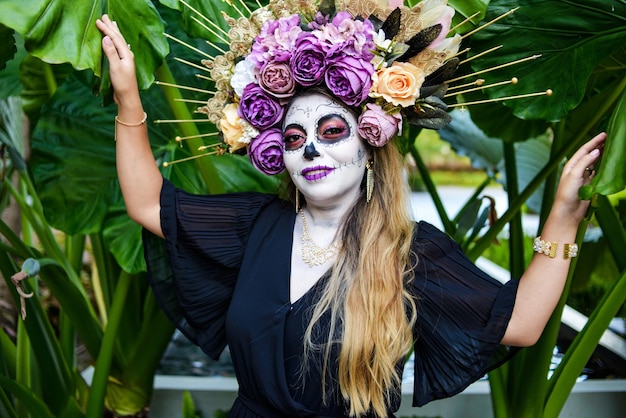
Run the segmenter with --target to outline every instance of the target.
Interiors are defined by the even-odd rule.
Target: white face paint
[[[284,162],[291,179],[310,204],[352,204],[358,196],[369,153],[357,132],[357,119],[345,106],[322,94],[315,93],[295,98],[287,110],[283,123],[284,143]]]

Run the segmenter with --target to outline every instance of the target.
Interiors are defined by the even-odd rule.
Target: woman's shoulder
[[[289,203],[276,194],[253,191],[242,191],[214,194],[198,193],[190,192],[176,186],[168,180],[166,178],[163,183],[162,198],[168,199],[168,197],[178,201],[201,206],[218,206],[233,207],[233,209],[241,209],[247,207],[261,207],[271,205],[281,208],[289,206]]]
[[[459,256],[463,256],[463,251],[457,242],[447,233],[431,223],[424,221],[418,221],[416,225],[413,236],[412,247],[415,254],[419,257],[425,257],[432,260],[436,259],[440,260],[442,259],[455,258]]]

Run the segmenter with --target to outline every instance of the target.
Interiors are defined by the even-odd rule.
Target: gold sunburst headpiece
[[[196,111],[207,116],[206,121],[216,124],[224,143],[205,155],[246,150],[253,165],[264,174],[277,174],[283,171],[281,123],[288,100],[299,91],[320,85],[347,106],[359,109],[358,133],[373,146],[382,147],[396,135],[401,135],[403,123],[431,129],[439,129],[447,125],[451,119],[444,98],[508,83],[517,83],[517,79],[485,85],[482,77],[458,86],[448,94],[449,83],[484,74],[487,70],[457,78],[452,78],[461,62],[458,57],[468,50],[458,52],[461,40],[476,31],[464,35],[454,34],[455,28],[450,28],[454,12],[445,0],[424,0],[412,7],[403,6],[402,0],[272,0],[252,11],[240,0],[240,7],[227,0],[239,17],[222,14],[231,29],[227,33],[183,0],[179,1],[195,15],[191,18],[230,48],[225,50],[210,42],[208,43],[222,54],[214,57],[169,35],[170,39],[189,47],[202,56],[201,65],[179,60],[183,63],[207,72],[216,89]],[[506,66],[538,57],[533,56],[501,65]],[[486,26],[510,14],[512,10],[480,27]],[[494,48],[471,58],[475,58],[498,49]],[[529,95],[552,94],[548,91]],[[173,86],[187,89],[198,90],[190,87]]]

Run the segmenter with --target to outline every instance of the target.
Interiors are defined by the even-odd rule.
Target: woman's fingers
[[[600,155],[600,151],[606,138],[606,133],[602,132],[581,146],[567,162],[564,168],[564,173],[567,173],[579,165],[582,159],[584,164],[588,165],[583,165],[583,169],[589,166],[588,160],[592,159],[592,163],[596,161]]]
[[[101,32],[105,35],[103,38],[103,47],[109,59],[114,52],[120,60],[122,60],[133,57],[133,53],[130,49],[130,45],[126,41],[119,29],[116,22],[110,20],[110,18],[106,14],[102,16],[102,18],[96,20],[96,25]]]

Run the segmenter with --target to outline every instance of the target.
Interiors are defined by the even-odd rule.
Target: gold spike
[[[509,80],[495,83],[483,86],[472,88],[465,90],[452,93],[447,93],[449,94],[444,95],[444,98],[454,96],[471,92],[484,89],[500,86],[508,84],[517,84],[518,80],[518,77],[514,77]]]
[[[475,55],[460,62],[459,61],[459,65],[461,65],[469,62],[475,59],[497,50],[504,46],[503,45],[499,45],[499,46],[494,47],[482,52]]]
[[[451,56],[450,58],[453,58],[461,55],[471,50],[472,49],[468,47],[464,49]]]
[[[513,13],[519,9],[519,6],[515,8],[508,11],[481,26],[480,26],[473,30],[465,34],[463,34],[461,38],[464,39],[481,30],[496,22]]]
[[[448,34],[455,32],[456,30],[457,29],[462,26],[466,23],[470,21],[481,13],[480,12],[479,10],[472,15],[467,18],[454,27],[449,30]]]
[[[481,86],[484,84],[485,80],[480,78],[478,79],[477,79],[472,82],[454,86],[450,86],[448,87],[448,91],[467,87],[472,86]]]
[[[245,8],[249,16],[252,15],[252,12],[248,7],[245,2],[246,1],[240,0],[240,4]]]
[[[228,41],[224,39],[217,33],[212,29],[207,26],[194,16],[191,16],[191,19],[195,21],[196,23],[215,36],[220,40],[225,43],[228,43]],[[207,43],[217,49],[224,54],[227,52],[223,50],[223,49],[216,46],[210,42],[211,41],[206,40]]]
[[[205,67],[191,62],[178,57],[174,57],[174,59],[182,63],[197,69],[210,73],[210,69],[209,69]]]
[[[222,145],[222,143],[217,143],[213,144],[205,145],[198,147],[198,151],[203,151],[207,149],[218,147]]]
[[[176,142],[181,142],[185,140],[197,138],[209,137],[213,136],[217,136],[220,134],[217,132],[209,132],[211,133],[195,134],[197,135],[185,136],[186,137],[177,136],[175,139]]]
[[[188,86],[185,86],[174,84],[159,81],[155,81],[155,84],[160,85],[162,85],[168,87],[173,87],[181,89],[193,91],[202,93],[207,94],[214,95],[215,93],[216,92],[202,89],[200,89]]]
[[[214,60],[215,57],[212,56],[203,51],[199,50],[199,49],[194,47],[183,41],[178,39],[175,37],[164,32],[164,36],[186,47],[195,52],[208,58],[212,60]]]
[[[543,92],[530,93],[514,96],[509,96],[500,98],[488,99],[471,102],[459,103],[448,105],[448,108],[461,107],[472,105],[489,103],[523,98],[538,96],[546,95],[547,96],[551,96],[554,92],[550,89]]]
[[[203,100],[197,100],[182,98],[177,98],[179,99],[174,99],[174,101],[189,103],[199,104],[206,105],[207,103],[207,101]]]
[[[194,75],[198,78],[203,79],[209,81],[215,81],[212,78],[204,75],[198,74]]]
[[[163,167],[167,167],[171,165],[176,164],[187,161],[193,160],[199,158],[208,156],[213,155],[223,155],[226,151],[222,148],[219,149],[208,153],[196,155],[177,160],[169,162],[163,162]]]
[[[246,18],[246,17],[241,11],[232,1],[233,0],[222,0],[223,3],[226,3],[237,11],[241,17]]]
[[[208,119],[191,119],[183,120],[177,119],[173,119],[171,120],[156,120],[152,123],[160,124],[161,123],[195,123],[212,122]]]
[[[542,56],[541,54],[534,55],[524,58],[506,63],[493,67],[482,70],[469,74],[458,77],[447,81],[447,83],[450,83],[481,74],[505,67],[518,64],[527,61],[536,59]]]
[[[209,19],[197,10],[191,6],[186,2],[184,0],[180,0],[180,2],[192,11],[209,23],[216,29],[221,32],[221,33],[227,37],[226,39],[220,38],[221,39],[226,43],[228,43],[227,38],[228,40],[228,33],[225,31],[218,25],[214,22]]]

